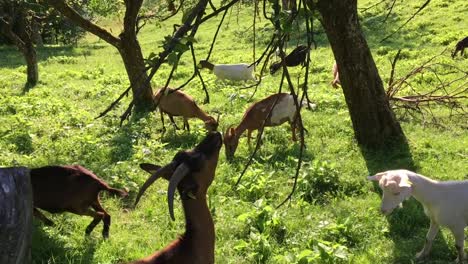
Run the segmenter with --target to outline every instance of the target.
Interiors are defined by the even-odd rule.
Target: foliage
[[[216,229],[216,263],[411,263],[423,245],[429,222],[420,204],[411,199],[389,217],[379,215],[380,198],[365,176],[375,172],[375,167],[402,168],[414,161],[414,170],[438,180],[460,180],[466,178],[468,139],[465,119],[442,119],[442,127],[399,116],[410,145],[409,152],[389,149],[384,153],[366,153],[357,146],[342,90],[330,88],[331,69],[334,59],[322,30],[318,27],[317,46],[311,53],[311,98],[318,107],[313,111],[303,110],[307,146],[297,191],[290,202],[279,208],[275,208],[291,190],[300,145],[292,142],[289,125],[265,128],[262,146],[239,186],[233,187],[254,147],[248,145],[245,136],[241,137],[233,164],[227,163],[222,149],[214,183],[209,189],[208,198]],[[0,166],[36,166],[52,164],[82,164],[116,187],[130,190],[129,200],[121,200],[102,194],[103,205],[112,216],[109,241],[102,241],[99,225],[89,239],[84,237],[84,229],[91,219],[67,213],[50,216],[58,225],[50,228],[35,220],[33,244],[33,263],[124,263],[144,257],[165,246],[183,232],[184,224],[180,203],[175,203],[176,222],[171,221],[167,213],[166,182],[158,180],[147,192],[136,209],[131,207],[138,189],[149,175],[137,167],[142,161],[163,165],[182,149],[192,148],[204,135],[204,124],[201,120],[190,119],[191,132],[177,131],[166,124],[168,131],[161,135],[159,113],[152,113],[120,126],[118,118],[130,101],[128,97],[103,119],[93,119],[129,85],[121,60],[115,49],[87,34],[76,46],[47,45],[39,49],[39,66],[43,76],[35,89],[22,93],[24,68],[21,55],[12,47],[0,45]],[[392,59],[398,49],[403,48],[396,79],[448,47],[452,49],[466,29],[466,4],[462,1],[433,0],[426,10],[398,34],[383,43],[378,42],[408,17],[421,3],[407,3],[395,6],[395,12],[386,23],[382,23],[384,8],[380,6],[361,13],[361,21],[384,83],[388,83]],[[253,89],[240,89],[245,84],[217,81],[209,71],[201,70],[212,99],[210,104],[201,104],[204,97],[200,82],[196,79],[184,88],[208,114],[220,112],[220,130],[225,131],[229,125],[237,124],[250,104],[278,90],[281,75],[267,76],[252,99]],[[241,29],[248,29],[252,20],[251,9],[233,7],[233,12],[227,16],[211,56],[213,63],[252,62],[252,44],[241,40],[252,32],[232,36]],[[148,23],[138,34],[145,56],[159,53],[165,38],[182,19],[180,14],[160,24]],[[444,229],[436,239],[429,263],[447,263],[455,258],[454,241],[449,231]],[[202,25],[194,43],[197,58],[205,57],[220,18],[213,22]],[[183,83],[193,72],[190,52],[185,52],[170,84],[173,88]],[[430,90],[440,83],[436,78],[426,75],[415,80],[414,88],[421,92]],[[153,87],[163,86],[172,66],[165,63],[152,82]],[[444,58],[466,70],[468,59],[460,57],[452,60],[447,53]],[[103,20],[103,27],[118,30],[119,21]],[[305,42],[305,38],[291,38],[288,49]],[[299,67],[290,69],[294,82],[302,72]],[[445,117],[448,113],[436,106],[433,114]],[[257,58],[265,45],[259,39],[256,52]],[[372,1],[361,1],[360,7],[372,5]],[[443,74],[441,78],[446,82],[452,76]],[[180,127],[183,120],[175,117]],[[451,42],[447,46],[443,45],[445,39]]]

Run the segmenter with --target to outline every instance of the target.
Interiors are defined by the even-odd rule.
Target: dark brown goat
[[[297,124],[296,106],[292,95],[285,93],[278,93],[263,99],[251,105],[245,112],[242,120],[238,126],[233,128],[232,127],[228,128],[224,136],[224,139],[226,158],[231,161],[238,146],[240,136],[247,130],[247,137],[249,145],[252,131],[261,129],[263,122],[267,117],[271,109],[271,113],[269,117],[265,122],[265,127],[278,126],[286,122],[290,122],[292,133],[292,140],[296,142],[296,133],[295,131]]]
[[[169,117],[174,125],[175,125],[173,118],[173,116],[182,116],[184,120],[184,128],[190,131],[188,120],[190,118],[197,118],[202,120],[205,124],[205,128],[209,131],[213,131],[217,129],[218,123],[215,119],[207,114],[201,109],[198,106],[193,99],[193,98],[181,91],[168,88],[164,89],[159,89],[154,96],[154,101],[157,106],[161,111],[161,120],[164,129],[164,119],[162,113],[166,113]]]
[[[459,41],[456,45],[454,52],[452,53],[452,57],[453,59],[460,50],[461,57],[462,56],[464,56],[464,50],[467,46],[468,48],[468,37],[465,37],[465,38]]]
[[[145,191],[157,178],[161,177],[169,181],[168,194],[168,201],[169,211],[172,219],[174,219],[173,210],[173,203],[175,190],[178,189],[181,199],[185,216],[186,225],[184,234],[163,249],[143,259],[131,263],[136,264],[182,264],[186,263],[197,264],[214,264],[215,232],[214,225],[206,199],[206,193],[214,178],[218,160],[220,149],[222,145],[222,138],[219,132],[211,132],[192,150],[179,152],[174,158],[172,162],[162,168],[158,166],[150,164],[140,164],[141,168],[152,174],[143,185],[140,189],[135,204],[136,205]]]
[[[83,167],[78,165],[71,166],[49,166],[31,169],[30,173],[33,192],[34,215],[43,221],[46,225],[53,225],[54,223],[40,212],[37,208],[53,213],[69,212],[77,214],[90,216],[94,218],[92,222],[87,227],[85,232],[88,236],[98,223],[103,220],[103,229],[102,234],[104,238],[108,238],[111,218],[109,214],[103,209],[99,201],[99,192],[103,190],[108,191],[109,193],[123,197],[127,195],[125,191],[112,188],[105,182],[90,171]]]
[[[306,45],[299,45],[289,54],[284,58],[286,66],[291,67],[297,66],[300,65],[304,65],[304,64],[306,60],[309,49]],[[281,68],[282,64],[281,60],[280,62],[273,63],[270,67],[270,74],[273,74]]]

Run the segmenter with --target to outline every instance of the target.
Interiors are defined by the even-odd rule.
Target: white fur
[[[253,74],[253,70],[254,68],[252,65],[250,68],[248,64],[240,63],[242,64],[220,64],[214,65],[213,72],[217,77],[217,78],[222,80],[226,79],[234,81],[251,80],[256,80]]]
[[[422,175],[406,170],[391,170],[367,177],[369,180],[378,181],[380,187],[383,191],[383,195],[381,209],[382,213],[389,214],[404,200],[412,196],[423,205],[425,213],[429,217],[431,222],[424,247],[416,256],[418,258],[423,258],[427,256],[431,249],[433,241],[438,231],[440,226],[448,227],[452,232],[455,238],[456,245],[458,252],[458,261],[464,260],[464,229],[468,224],[468,181],[449,181],[441,182],[430,179]]]
[[[275,125],[280,123],[281,120],[285,118],[289,118],[287,119],[292,122],[294,118],[296,111],[296,107],[294,103],[294,100],[292,95],[288,95],[278,102],[275,106],[272,111],[270,121],[271,119],[271,123]]]

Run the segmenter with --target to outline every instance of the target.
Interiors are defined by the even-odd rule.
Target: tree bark
[[[15,168],[0,168],[0,259],[0,263],[23,264],[31,263],[32,218],[33,213],[32,192],[29,170],[23,167],[17,167]]]
[[[93,34],[115,47],[119,52],[124,63],[128,78],[132,87],[132,91],[135,107],[137,111],[149,110],[153,104],[152,89],[149,81],[147,82],[148,75],[145,70],[145,65],[143,55],[136,34],[136,19],[142,4],[142,0],[125,0],[126,10],[124,20],[124,31],[117,37],[113,36],[111,33],[95,24],[83,17],[69,6],[64,0],[47,0],[48,3],[65,16],[85,30]]]
[[[350,114],[356,138],[360,145],[373,149],[379,149],[387,143],[394,143],[398,144],[406,141],[404,134],[390,106],[384,90],[383,85],[371,53],[361,29],[358,19],[356,0],[318,0],[317,8],[322,17],[322,23],[327,35],[337,63],[342,87]],[[312,0],[308,0],[308,5],[313,5]]]
[[[119,50],[125,66],[132,88],[133,97],[135,102],[136,111],[142,111],[140,110],[150,109],[153,104],[153,95],[151,86],[149,81],[147,81],[148,76],[145,70],[144,58],[137,37],[136,27],[137,17],[143,1],[141,0],[125,0],[126,10],[124,18],[124,31],[119,35],[121,44]]]
[[[21,13],[11,15],[16,17],[16,23],[19,23],[16,27],[18,32],[14,32],[12,22],[8,22],[2,18],[0,18],[0,32],[5,36],[12,42],[13,42],[18,49],[22,54],[27,64],[27,86],[31,87],[36,85],[38,81],[38,69],[37,56],[35,48],[31,37],[28,31],[28,22],[26,17],[24,17],[23,11],[17,11]]]

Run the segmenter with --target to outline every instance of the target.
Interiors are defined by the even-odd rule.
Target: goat
[[[270,96],[259,101],[250,106],[245,112],[241,122],[236,128],[229,127],[226,131],[224,137],[225,151],[227,159],[231,161],[233,157],[238,145],[240,137],[245,130],[247,130],[247,136],[249,146],[252,131],[260,129],[264,120],[266,119],[271,109],[271,114],[265,122],[265,127],[280,125],[287,121],[290,123],[292,132],[292,140],[296,142],[296,133],[295,131],[297,123],[297,119],[296,108],[293,97],[292,95],[285,93],[279,93]]]
[[[169,185],[167,194],[170,217],[174,220],[173,206],[174,194],[177,187],[182,202],[186,225],[184,234],[163,249],[147,257],[131,263],[136,264],[163,264],[180,263],[203,264],[214,264],[215,231],[214,225],[206,199],[206,193],[214,178],[218,160],[220,149],[222,145],[222,138],[220,132],[211,132],[192,150],[179,152],[170,163],[162,168],[152,164],[140,164],[140,167],[152,175],[145,182],[140,189],[135,202],[135,207],[146,190],[157,178],[161,177],[169,181]]]
[[[233,81],[247,81],[251,80],[256,81],[254,74],[254,69],[253,65],[249,65],[244,63],[236,64],[217,64],[215,65],[206,60],[200,60],[199,65],[201,69],[205,68],[211,70],[215,74],[218,79],[223,80],[225,79]]]
[[[200,119],[205,122],[205,127],[208,131],[212,131],[216,130],[218,126],[218,122],[213,117],[208,115],[201,109],[198,106],[195,102],[194,99],[185,93],[179,90],[175,90],[168,88],[160,88],[156,93],[153,98],[154,102],[160,110],[161,114],[161,119],[164,130],[164,122],[163,113],[167,113],[172,123],[175,125],[173,118],[173,116],[182,116],[184,121],[184,129],[190,130],[188,118],[196,118]]]
[[[304,65],[304,64],[306,60],[309,49],[308,46],[304,45],[299,45],[289,54],[284,58],[286,66],[291,67],[297,66],[300,65]],[[282,65],[282,61],[278,62],[274,62],[270,67],[270,74],[273,74],[280,69]]]
[[[339,73],[338,68],[336,61],[334,62],[336,63],[334,63],[332,71],[334,79],[333,80],[331,83],[331,85],[335,88],[337,88],[339,83],[340,86],[341,84],[339,77]]]
[[[416,256],[417,259],[422,259],[429,255],[433,241],[439,229],[439,225],[448,227],[454,235],[458,257],[457,259],[460,263],[464,258],[464,229],[468,222],[468,185],[468,181],[446,181],[442,182],[433,180],[419,174],[406,170],[391,170],[367,177],[372,181],[378,181],[383,193],[381,212],[386,215],[390,214],[403,200],[412,196],[423,205],[425,214],[430,218],[430,226],[423,249]]]
[[[30,174],[33,193],[33,197],[34,215],[41,220],[47,225],[51,226],[55,224],[37,209],[38,208],[52,213],[69,212],[81,215],[86,215],[94,218],[92,222],[86,228],[85,234],[89,235],[100,221],[103,221],[103,229],[102,234],[104,238],[108,238],[111,218],[109,214],[104,210],[99,201],[99,192],[103,190],[108,191],[109,193],[123,197],[127,196],[127,192],[118,189],[112,188],[104,181],[96,176],[94,173],[79,165],[74,165],[70,166],[48,166],[31,169]],[[92,207],[94,211],[90,207]]]
[[[468,37],[465,37],[465,38],[459,41],[456,45],[454,52],[452,54],[452,58],[454,58],[458,52],[459,50],[462,57],[463,55],[464,57],[464,50],[467,46],[468,48]]]

